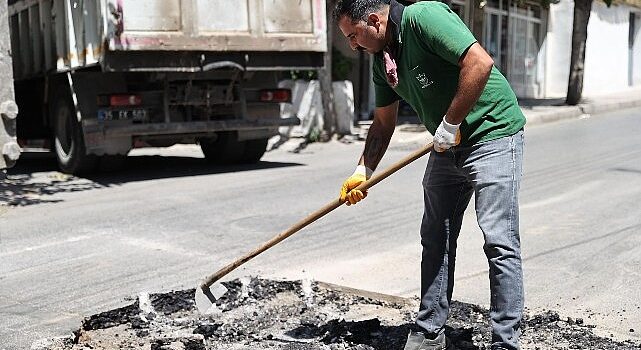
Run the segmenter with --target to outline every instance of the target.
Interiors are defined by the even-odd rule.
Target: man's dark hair
[[[367,17],[370,13],[377,12],[385,6],[390,4],[390,0],[337,0],[333,12],[333,18],[337,23],[344,15],[353,21],[363,20],[367,20]]]

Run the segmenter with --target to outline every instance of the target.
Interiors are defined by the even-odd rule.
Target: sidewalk
[[[641,87],[627,91],[614,94],[596,95],[585,97],[582,103],[576,106],[570,106],[564,105],[565,98],[553,99],[520,99],[519,103],[523,112],[526,117],[528,126],[568,119],[578,118],[585,115],[608,112],[623,109],[641,106]],[[398,123],[390,144],[403,144],[415,142],[418,140],[425,142],[431,140],[432,136],[427,131],[420,123],[416,116],[401,116]],[[364,130],[360,133],[366,135],[367,123],[363,123],[360,127]]]
[[[523,99],[519,101],[522,109],[527,119],[528,125],[532,125],[565,119],[569,119],[578,117],[584,114],[591,114],[607,112],[622,109],[641,106],[641,87],[627,91],[613,94],[595,95],[585,97],[582,103],[576,106],[569,106],[563,105],[565,99],[555,99],[533,100]]]

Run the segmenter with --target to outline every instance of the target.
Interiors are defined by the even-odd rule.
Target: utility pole
[[[336,126],[336,114],[333,105],[332,78],[332,46],[333,29],[334,25],[332,15],[334,0],[326,0],[326,20],[327,28],[326,32],[327,40],[327,50],[324,56],[324,66],[318,72],[323,109],[323,128],[321,137],[321,141],[329,141],[335,132]]]
[[[566,99],[566,104],[571,105],[577,105],[580,101],[582,96],[584,72],[585,56],[587,36],[587,29],[592,7],[593,0],[576,0],[574,3],[574,10],[570,66],[570,72],[568,82],[568,87]]]

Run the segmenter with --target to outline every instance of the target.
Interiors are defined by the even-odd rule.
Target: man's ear
[[[381,19],[379,14],[375,13],[371,13],[368,15],[368,19],[367,24],[373,26],[378,30],[380,27],[380,21]]]

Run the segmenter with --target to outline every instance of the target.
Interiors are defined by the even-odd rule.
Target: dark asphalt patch
[[[200,315],[195,308],[193,297],[194,289],[146,295],[130,305],[87,317],[74,335],[46,342],[38,342],[37,350],[77,350],[81,349],[222,350],[250,349],[311,350],[387,350],[402,349],[409,330],[415,328],[414,321],[418,300],[388,296],[319,283],[295,281],[276,281],[253,278],[224,282],[229,291],[225,296],[217,301],[217,311],[209,315]],[[610,350],[641,349],[641,345],[629,341],[621,342],[595,335],[592,327],[580,319],[562,318],[557,312],[549,311],[544,313],[526,316],[523,324],[522,349],[573,349]],[[487,310],[480,306],[453,301],[446,333],[459,350],[475,350],[490,349],[490,329]]]

